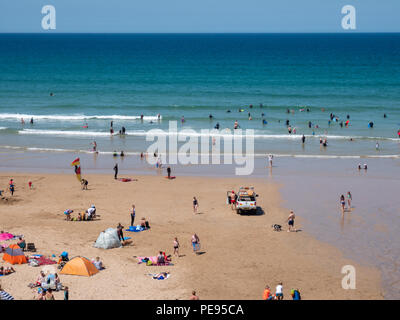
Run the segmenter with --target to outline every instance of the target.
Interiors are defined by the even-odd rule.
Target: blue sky
[[[130,32],[134,33],[159,32],[316,32],[346,32],[341,27],[341,8],[345,5],[353,5],[357,11],[357,32],[400,32],[400,0],[0,0],[0,32]],[[56,30],[44,31],[41,26],[42,15],[41,10],[44,5],[53,5],[56,9]]]

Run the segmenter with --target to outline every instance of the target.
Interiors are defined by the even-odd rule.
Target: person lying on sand
[[[0,274],[5,275],[6,275],[16,272],[12,267],[5,267],[1,266],[0,269]]]
[[[169,273],[170,272],[160,272],[162,273],[154,274],[151,275],[153,279],[162,280],[166,279],[168,277]]]
[[[149,223],[146,219],[145,217],[142,217],[140,224],[140,226],[144,228],[144,229],[148,229],[150,228]]]

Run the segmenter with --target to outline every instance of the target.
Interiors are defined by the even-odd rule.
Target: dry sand
[[[14,178],[16,189],[14,197],[8,201],[0,200],[0,229],[17,235],[23,234],[27,242],[34,242],[40,254],[49,255],[68,251],[70,257],[81,255],[91,259],[99,255],[107,269],[91,277],[60,275],[61,282],[70,288],[70,299],[187,299],[194,288],[201,299],[261,299],[264,287],[268,283],[274,292],[278,282],[283,281],[285,299],[289,299],[290,288],[299,288],[303,299],[383,299],[379,270],[359,265],[344,258],[337,249],[314,239],[305,231],[286,233],[288,210],[280,207],[282,200],[279,193],[279,186],[257,179],[185,177],[169,180],[159,176],[138,176],[138,181],[122,182],[114,180],[112,175],[86,175],[90,190],[82,191],[74,175],[28,174],[3,173],[0,177],[0,189],[5,189],[10,178]],[[115,226],[120,222],[127,228],[130,222],[129,210],[132,204],[136,204],[136,223],[142,216],[150,220],[151,230],[138,233],[124,232],[124,236],[132,237],[132,244],[121,248],[107,250],[97,249],[92,246],[101,231]],[[37,278],[41,267],[31,267],[26,264],[14,266],[16,273],[0,278],[3,288],[17,299],[33,299],[36,293],[27,286]],[[234,190],[251,183],[259,195],[257,203],[266,214],[256,216],[239,216],[225,203],[227,190]],[[181,257],[173,257],[173,266],[163,267],[149,267],[138,263],[134,257],[156,255],[160,249],[172,255],[174,236],[179,238]],[[63,213],[68,207],[78,213],[88,208],[94,203],[100,216],[98,221],[67,222]],[[341,286],[342,277],[341,268],[347,264],[355,265],[357,271],[356,290],[344,290]],[[193,253],[190,240],[194,231],[198,234],[204,254],[198,255]],[[154,280],[145,274],[170,271],[172,277],[162,281]],[[193,215],[192,203],[193,195],[199,200],[199,214]],[[283,225],[285,232],[274,232],[270,226],[275,223]],[[55,299],[63,299],[63,292],[55,292]],[[301,216],[296,219],[296,227],[301,229]],[[34,189],[29,191],[28,180],[33,181]]]

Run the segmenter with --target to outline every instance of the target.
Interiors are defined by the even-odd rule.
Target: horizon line
[[[227,34],[400,34],[400,31],[347,31],[336,31],[327,32],[329,31],[313,32],[66,32],[42,31],[40,32],[0,32],[0,34],[36,34],[40,35],[45,34],[216,34],[220,35]]]

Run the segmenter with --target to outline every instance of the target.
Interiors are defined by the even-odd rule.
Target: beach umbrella
[[[27,260],[21,248],[16,244],[11,245],[5,249],[3,256],[3,260],[8,262],[12,264],[20,264],[27,263]]]
[[[0,241],[8,240],[13,238],[14,236],[12,234],[8,233],[0,233]]]

